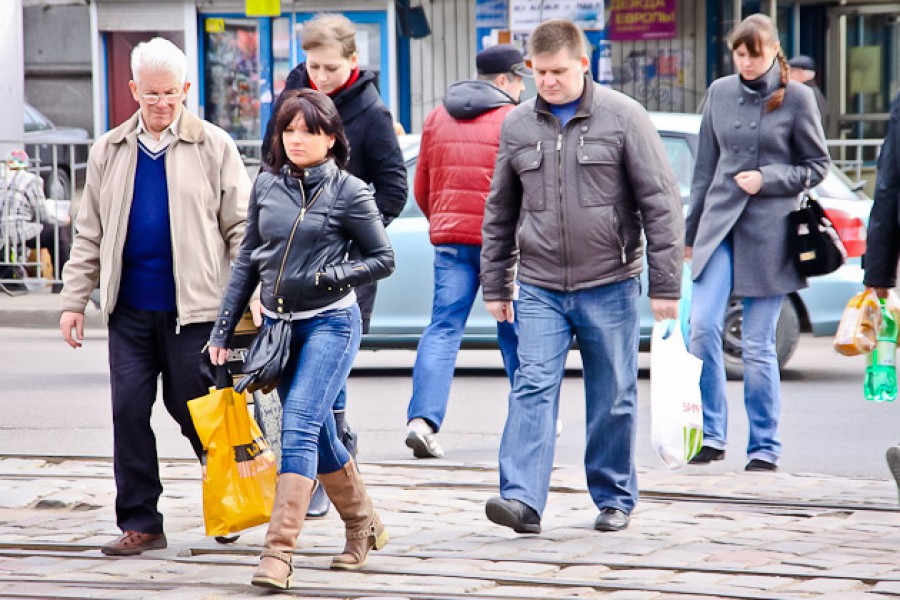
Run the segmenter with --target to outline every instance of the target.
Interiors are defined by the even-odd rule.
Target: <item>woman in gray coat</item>
[[[704,416],[703,447],[691,463],[704,464],[724,458],[727,435],[727,408],[722,338],[726,308],[732,294],[743,298],[742,348],[744,368],[744,398],[749,420],[748,471],[776,471],[781,449],[777,429],[780,412],[780,378],[775,345],[776,326],[785,295],[806,286],[806,281],[797,271],[788,248],[788,214],[798,206],[798,193],[821,182],[830,162],[814,96],[808,87],[788,80],[788,66],[779,46],[777,31],[769,18],[757,13],[744,19],[728,37],[738,74],[719,79],[711,85],[700,130],[699,147],[686,226],[686,258],[692,261],[693,279],[690,350],[704,362],[700,383]]]

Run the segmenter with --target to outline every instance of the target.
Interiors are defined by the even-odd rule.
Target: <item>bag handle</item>
[[[215,389],[220,390],[233,387],[233,382],[231,373],[227,366],[228,365],[217,365],[214,367],[215,375]]]

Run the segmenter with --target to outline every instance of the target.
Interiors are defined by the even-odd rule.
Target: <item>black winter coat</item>
[[[869,219],[864,264],[865,271],[864,284],[871,287],[888,288],[895,287],[897,279],[898,259],[900,255],[900,93],[892,103],[887,132],[879,158],[874,200]]]
[[[349,173],[375,186],[375,201],[386,225],[401,213],[407,200],[407,175],[403,158],[393,125],[393,118],[376,90],[374,73],[361,71],[358,79],[348,88],[331,97],[341,117],[350,146]],[[285,90],[311,88],[305,63],[299,63],[286,78]],[[273,108],[273,116],[268,123],[262,146],[262,157],[268,156],[274,133],[275,119],[281,100],[280,95]]]
[[[341,170],[330,160],[321,165],[305,169],[299,180],[285,168],[281,173],[261,172],[254,184],[249,204],[245,234],[210,339],[210,346],[229,347],[235,329],[257,284],[261,284],[261,300],[264,307],[276,313],[286,313],[317,309],[333,303],[348,295],[352,289],[388,276],[394,271],[394,256],[371,192],[365,182]],[[362,257],[358,260],[346,259],[351,242]]]

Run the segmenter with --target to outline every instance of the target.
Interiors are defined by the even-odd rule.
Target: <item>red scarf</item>
[[[352,86],[359,78],[360,74],[360,70],[358,66],[353,69],[347,81],[328,95],[329,97],[333,97]],[[311,89],[319,91],[313,80],[309,77],[309,82]]]

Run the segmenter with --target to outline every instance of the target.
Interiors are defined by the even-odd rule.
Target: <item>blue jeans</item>
[[[348,308],[324,312],[312,318],[294,321],[291,354],[278,389],[283,406],[282,441],[282,472],[294,473],[312,479],[319,473],[331,473],[339,470],[349,461],[350,456],[337,435],[332,408],[339,391],[345,383],[359,348],[361,325],[359,308],[354,305]]]
[[[439,430],[446,412],[457,357],[466,324],[480,285],[480,245],[444,244],[435,247],[434,275],[434,295],[431,321],[420,339],[413,374],[413,393],[408,409],[408,421],[417,418],[425,419],[435,431]],[[517,355],[518,338],[516,324],[505,322],[497,324],[498,341],[505,369],[511,383],[519,363]]]
[[[693,354],[704,361],[700,381],[704,418],[703,445],[723,450],[727,442],[727,414],[726,379],[723,354],[723,334],[724,320],[733,282],[733,258],[731,242],[726,239],[713,254],[703,271],[693,284],[690,324],[690,349]],[[744,372],[744,401],[749,423],[748,459],[758,458],[776,464],[781,453],[781,444],[777,431],[780,412],[780,377],[776,349],[776,328],[785,295],[743,298],[742,349]]]
[[[639,497],[634,461],[637,364],[639,333],[637,302],[640,292],[640,281],[633,279],[573,292],[558,292],[522,283],[518,308],[520,366],[509,399],[509,410],[500,448],[500,491],[503,498],[520,500],[541,514],[545,508],[554,456],[560,390],[566,358],[574,337],[578,343],[582,357],[586,408],[586,434],[585,467],[589,491],[596,506],[616,508],[630,514]]]

